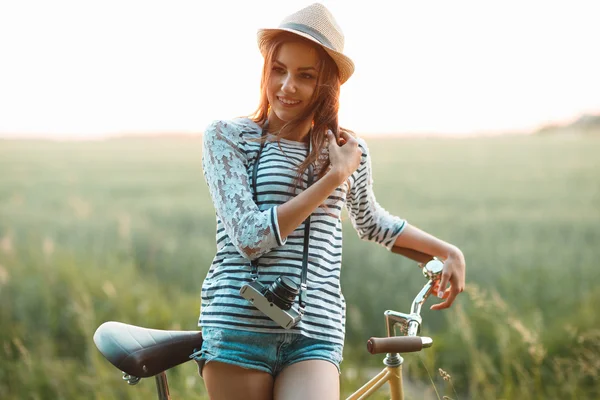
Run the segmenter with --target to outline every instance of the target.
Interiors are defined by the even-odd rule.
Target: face
[[[287,122],[292,120],[302,113],[309,105],[311,97],[316,87],[319,57],[316,49],[309,45],[301,42],[286,42],[281,45],[271,64],[271,69],[267,87],[267,96],[271,109],[269,116],[269,124],[272,128],[279,129]]]

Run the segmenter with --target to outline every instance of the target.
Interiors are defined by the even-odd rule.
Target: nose
[[[293,77],[292,74],[288,73],[289,74],[286,74],[284,78],[283,78],[281,90],[285,93],[289,93],[291,94],[296,92],[296,85]]]

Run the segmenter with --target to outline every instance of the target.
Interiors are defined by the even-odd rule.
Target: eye
[[[273,71],[277,73],[281,73],[280,74],[285,72],[283,68],[278,66],[273,66],[272,68],[272,72]]]
[[[308,73],[303,73],[302,76],[304,79],[313,79],[316,78],[312,75]]]

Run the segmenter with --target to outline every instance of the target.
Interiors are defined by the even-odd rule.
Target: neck
[[[285,139],[300,142],[308,142],[309,140],[310,131],[312,126],[312,119],[308,119],[302,122],[293,132],[290,132],[285,135]],[[278,118],[271,112],[268,118],[268,125],[267,132],[271,133],[277,136],[283,137],[281,131],[285,123]]]

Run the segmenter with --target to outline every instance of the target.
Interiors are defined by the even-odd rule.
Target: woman
[[[253,117],[214,122],[204,133],[203,169],[217,214],[217,253],[203,285],[200,322],[205,340],[202,348],[195,356],[211,399],[339,399],[339,365],[342,359],[345,319],[345,302],[339,286],[341,263],[341,209],[345,206],[352,222],[362,239],[374,241],[390,249],[395,246],[413,249],[445,260],[443,278],[439,294],[445,301],[431,308],[447,308],[464,288],[465,262],[459,249],[424,232],[389,214],[376,203],[371,184],[371,161],[366,143],[338,125],[339,87],[353,74],[354,64],[343,52],[344,38],[338,25],[324,5],[314,4],[287,17],[277,29],[261,29],[258,34],[259,47],[265,59],[261,85],[261,103]],[[300,296],[290,298],[298,319],[281,322],[274,315],[272,306],[261,310],[255,294],[248,295],[249,286],[268,287],[279,278],[291,285],[300,285]]]

